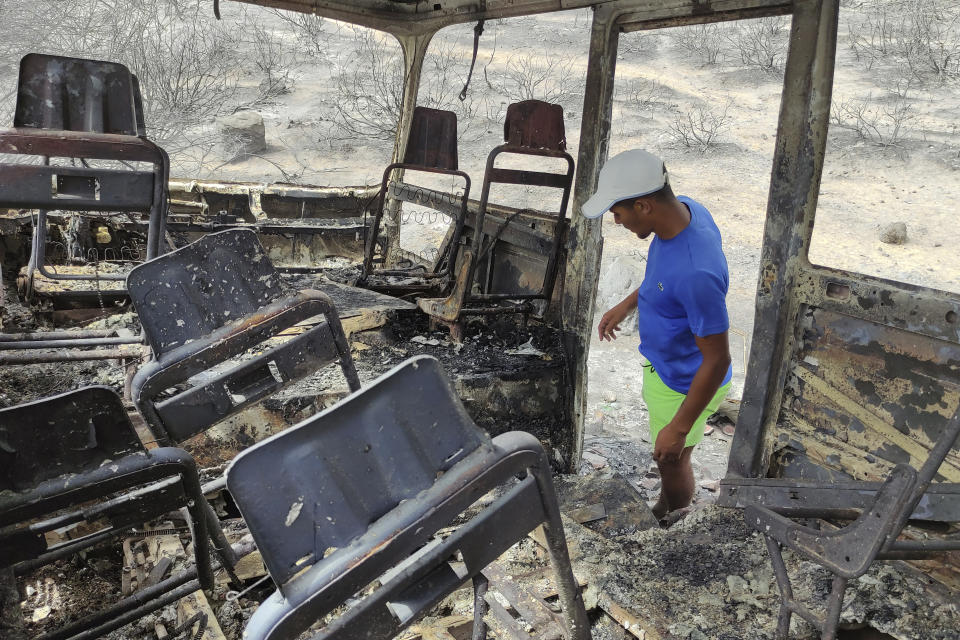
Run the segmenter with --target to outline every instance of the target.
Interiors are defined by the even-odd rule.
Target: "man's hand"
[[[682,429],[672,421],[661,429],[657,435],[653,455],[653,459],[658,463],[678,462],[684,449],[687,434]]]
[[[623,313],[619,305],[607,311],[602,317],[598,326],[599,340],[613,340],[617,337],[615,332],[621,330],[620,324],[625,318],[628,313]]]
[[[633,310],[637,303],[638,290],[629,295],[621,302],[606,312],[602,317],[598,326],[598,333],[600,341],[607,340],[613,340],[617,337],[615,332],[621,330],[620,325],[624,320]]]

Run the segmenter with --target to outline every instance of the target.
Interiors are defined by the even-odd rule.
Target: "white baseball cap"
[[[582,214],[587,218],[597,218],[601,216],[619,201],[651,194],[661,189],[669,183],[667,171],[663,162],[660,158],[642,149],[633,149],[621,153],[609,159],[602,168],[599,175],[597,191],[582,205]]]

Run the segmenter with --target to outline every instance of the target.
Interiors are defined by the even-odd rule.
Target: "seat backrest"
[[[436,359],[422,355],[409,360],[335,406],[240,453],[227,470],[227,484],[248,525],[273,579],[280,585],[324,554],[329,547],[341,548],[365,532],[370,525],[406,500],[429,488],[441,475],[490,438],[472,422]]]
[[[125,65],[116,63],[31,53],[21,58],[17,100],[14,121],[15,127],[76,131],[136,136],[142,133],[142,114],[138,123],[136,92],[140,89]]]
[[[106,386],[92,386],[0,410],[0,491],[9,489],[19,491],[28,490],[43,481],[60,476],[97,469],[104,463],[144,449],[136,434],[119,395]]]
[[[562,106],[537,100],[528,100],[508,105],[504,128],[504,141],[511,145],[534,149],[544,149],[563,152],[566,148],[565,131]]]
[[[138,314],[144,332],[157,356],[188,341],[200,338],[229,323],[234,322],[280,298],[284,293],[279,276],[253,231],[236,229],[209,234],[186,246],[139,265],[129,272],[126,282],[133,306]]]
[[[458,170],[457,129],[457,120],[455,112],[417,106],[414,111],[403,163],[451,171]]]

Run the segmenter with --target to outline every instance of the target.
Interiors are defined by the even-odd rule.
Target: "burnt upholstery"
[[[261,605],[244,630],[246,639],[292,639],[349,599],[360,599],[346,612],[328,623],[314,638],[392,638],[540,524],[545,528],[570,638],[588,638],[590,628],[571,570],[546,454],[532,435],[515,431],[491,439],[472,422],[435,358],[420,356],[409,360],[334,407],[242,452],[227,469],[227,486],[245,518],[278,591]],[[504,493],[440,542],[432,537],[485,494],[499,486]],[[362,588],[379,578],[380,585],[367,595]],[[463,564],[448,561],[459,553]]]
[[[161,443],[181,442],[337,359],[352,391],[360,385],[336,310],[328,296],[316,290],[287,291],[253,230],[228,230],[204,236],[189,245],[136,267],[128,276],[127,287],[155,359],[139,369],[132,383],[132,398]],[[321,322],[274,346],[263,344],[279,333],[315,316],[324,316]],[[240,358],[248,349],[262,345],[268,347],[256,355]]]

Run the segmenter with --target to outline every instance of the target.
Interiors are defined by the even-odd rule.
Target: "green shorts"
[[[686,395],[673,390],[666,385],[655,371],[651,364],[643,364],[642,396],[648,410],[649,418],[651,444],[655,443],[659,431],[671,421],[679,409]],[[728,383],[719,388],[717,392],[693,425],[691,430],[686,437],[685,446],[690,447],[699,443],[703,437],[707,418],[714,413],[728,393],[732,383]]]

